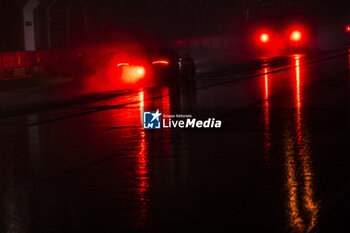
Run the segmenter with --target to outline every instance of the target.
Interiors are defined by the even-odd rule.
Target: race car
[[[143,85],[154,85],[171,84],[177,82],[180,77],[180,67],[179,69],[180,56],[173,51],[169,49],[161,48],[156,49],[146,49],[135,51],[129,54],[123,58],[118,60],[114,65],[118,76],[120,76],[123,82],[128,83]]]

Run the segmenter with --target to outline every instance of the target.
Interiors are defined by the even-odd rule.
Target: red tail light
[[[169,63],[169,61],[165,60],[155,60],[157,61],[153,61],[152,64],[159,64],[168,65]]]
[[[269,40],[269,35],[267,33],[263,33],[262,35],[261,33],[260,40],[262,43],[267,43]]]
[[[294,41],[299,41],[301,39],[302,35],[300,31],[296,30],[292,32],[290,36],[290,39]]]
[[[346,26],[346,32],[348,32],[349,34],[350,30],[350,26]]]
[[[145,69],[143,67],[139,67],[138,69],[137,67],[137,73],[139,77],[143,77],[145,73]]]
[[[121,77],[124,83],[135,83],[144,78],[145,78],[146,73],[146,69],[144,67],[140,66],[129,66],[124,68],[122,73]]]
[[[129,66],[131,64],[127,63],[119,63],[117,64],[118,68],[120,66]]]

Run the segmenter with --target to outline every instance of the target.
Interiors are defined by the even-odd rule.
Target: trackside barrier
[[[61,51],[51,50],[43,50],[39,51],[24,51],[16,52],[0,53],[0,79],[7,79],[11,78],[22,77],[47,74],[54,72],[59,62],[60,56]]]

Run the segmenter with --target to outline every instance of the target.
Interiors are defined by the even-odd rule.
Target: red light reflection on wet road
[[[265,89],[264,98],[264,128],[265,148],[265,163],[267,168],[269,168],[270,167],[269,162],[269,155],[271,144],[270,126],[270,122],[269,95],[269,84],[268,69],[266,68],[264,68],[264,91]]]
[[[140,117],[139,142],[139,151],[137,155],[137,160],[136,171],[138,183],[137,192],[140,204],[139,209],[140,210],[138,218],[139,218],[139,227],[144,228],[149,220],[149,199],[150,185],[149,181],[150,177],[149,172],[149,166],[150,160],[148,150],[149,146],[147,136],[147,131],[143,127],[143,114],[145,107],[147,111],[153,111],[160,110],[163,116],[164,114],[169,115],[170,113],[170,91],[168,87],[163,87],[159,89],[153,90],[153,94],[157,96],[163,96],[160,98],[152,99],[152,93],[149,93],[141,89],[138,94]],[[170,148],[168,143],[165,143],[160,139],[164,153],[168,152]],[[147,98],[149,98],[146,106],[145,102]],[[158,133],[165,133],[163,131]]]
[[[144,225],[148,218],[148,204],[149,200],[148,195],[149,188],[148,163],[147,147],[146,134],[144,128],[140,127],[140,131],[139,152],[137,156],[137,178],[139,181],[137,192],[139,197],[140,203],[139,224]],[[143,120],[144,96],[144,91],[140,89],[139,95],[140,121],[142,127],[143,124]]]
[[[348,50],[349,64],[349,71],[350,69],[350,47]]]
[[[300,101],[300,56],[298,55],[296,55],[295,58],[296,75],[296,91],[297,105],[298,115],[300,115],[301,102]]]
[[[310,144],[310,139],[303,122],[302,113],[302,94],[301,90],[302,82],[300,61],[301,56],[295,54],[294,58],[295,64],[295,126],[295,134],[291,131],[289,125],[286,131],[284,140],[285,146],[285,151],[286,183],[286,187],[288,195],[287,204],[287,213],[290,227],[293,229],[293,232],[308,232],[312,230],[316,223],[318,218],[319,206],[317,201],[315,201],[313,180],[314,174],[312,170],[312,164]]]
[[[139,99],[140,103],[141,113],[143,112],[144,104],[144,91],[142,90],[140,90],[139,95]]]

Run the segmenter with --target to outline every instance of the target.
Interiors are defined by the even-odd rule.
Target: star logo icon
[[[160,116],[163,114],[158,110],[156,111],[152,111],[146,112],[148,111],[143,112],[143,128],[148,129],[160,129],[161,127],[161,121]]]
[[[151,114],[153,117],[151,121],[152,122],[157,119],[158,122],[159,120],[159,116],[160,118],[161,114],[158,109],[156,112]]]

